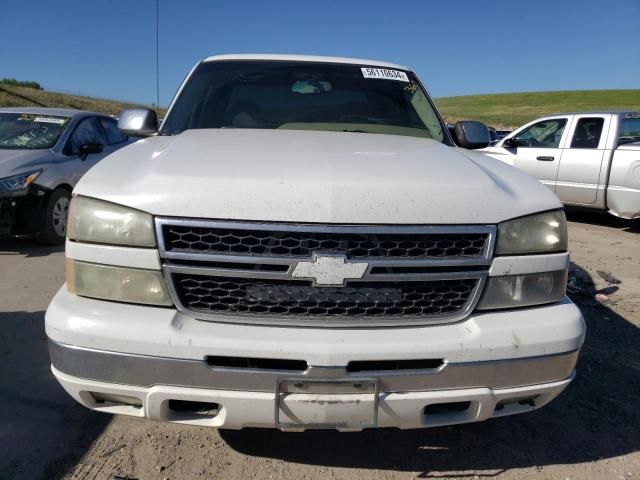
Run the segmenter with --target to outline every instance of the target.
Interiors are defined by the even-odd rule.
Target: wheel
[[[52,245],[58,245],[64,243],[66,235],[68,213],[71,195],[68,191],[62,188],[56,188],[50,195],[46,203],[42,224],[36,237],[37,242]]]

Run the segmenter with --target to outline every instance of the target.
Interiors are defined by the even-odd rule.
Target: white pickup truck
[[[535,179],[503,163],[455,146],[438,112],[415,74],[407,67],[369,60],[281,55],[228,55],[206,58],[194,68],[181,87],[160,129],[152,110],[125,110],[119,120],[123,132],[147,137],[111,155],[85,175],[74,190],[68,223],[67,280],[50,304],[45,317],[53,374],[72,397],[90,409],[185,424],[227,428],[266,427],[293,430],[320,428],[355,430],[373,427],[413,428],[478,421],[533,410],[550,402],[570,383],[586,330],[581,313],[565,295],[568,264],[566,220],[559,199]],[[454,131],[457,143],[472,149],[488,145],[487,128],[476,122],[459,122]]]
[[[537,178],[555,192],[565,204],[608,211],[612,214],[625,219],[640,219],[640,112],[579,112],[547,116],[524,125],[496,144],[482,151],[488,155],[521,169]]]

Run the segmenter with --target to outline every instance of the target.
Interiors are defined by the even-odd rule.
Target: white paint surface
[[[288,130],[213,129],[209,130],[190,130],[176,136],[158,136],[139,141],[111,155],[88,172],[75,189],[75,193],[119,203],[157,215],[218,219],[357,224],[493,224],[516,217],[562,207],[556,196],[536,180],[501,162],[470,151],[447,146],[433,140],[396,135]]]

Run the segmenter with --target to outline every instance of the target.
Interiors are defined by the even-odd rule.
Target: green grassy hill
[[[0,107],[16,107],[20,106],[41,107],[69,108],[94,111],[116,115],[122,110],[130,107],[141,106],[123,102],[101,99],[91,97],[66,94],[10,85],[4,83],[0,83]],[[165,109],[158,112],[161,116],[165,113]]]
[[[570,111],[607,109],[626,109],[640,111],[640,90],[589,90],[583,91],[532,92],[524,93],[494,94],[437,98],[436,102],[441,112],[449,122],[469,119],[482,121],[496,127],[517,127],[535,118],[549,114]]]

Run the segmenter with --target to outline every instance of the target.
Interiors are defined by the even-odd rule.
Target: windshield
[[[162,128],[161,134],[177,134],[188,129],[229,128],[251,128],[358,132],[414,136],[444,141],[444,134],[441,122],[431,102],[413,74],[409,71],[345,64],[281,61],[215,61],[203,63],[197,67],[175,102]]]
[[[0,113],[0,149],[45,149],[53,147],[68,124],[70,117],[20,113]]]
[[[622,119],[620,126],[619,140],[619,144],[631,143],[640,142],[640,116],[629,116],[626,118]]]

